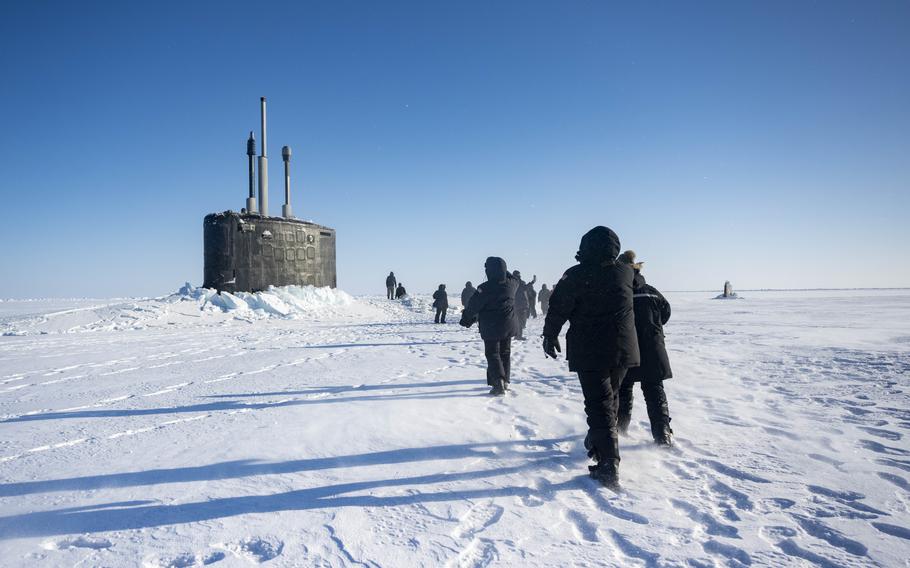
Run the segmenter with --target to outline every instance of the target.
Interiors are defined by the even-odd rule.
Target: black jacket
[[[386,287],[389,288],[395,288],[397,283],[395,276],[391,273],[386,279]]]
[[[554,288],[550,299],[543,334],[547,337],[556,337],[567,320],[571,323],[566,336],[566,355],[571,371],[601,371],[616,368],[638,367],[640,360],[633,309],[633,269],[628,265],[614,262],[620,250],[619,238],[607,227],[595,227],[583,237],[579,253],[575,256],[581,263],[568,269]]]
[[[399,285],[396,290],[395,297],[396,295],[396,299],[399,299],[407,295],[407,293],[405,289],[402,285]]]
[[[541,304],[546,305],[549,301],[551,294],[551,290],[547,288],[548,289],[541,289],[538,295],[539,301]]]
[[[672,374],[664,340],[663,326],[669,320],[671,312],[670,305],[657,289],[647,284],[644,277],[640,273],[634,275],[633,286],[633,294],[635,322],[640,353],[640,367],[629,369],[625,380],[652,382],[671,378]]]
[[[475,294],[476,290],[473,286],[466,286],[461,293],[461,298],[462,306],[466,308],[472,296]]]
[[[530,313],[530,304],[527,292],[527,283],[519,278],[512,276],[513,279],[517,282],[518,286],[517,286],[514,300],[514,304],[516,312]]]
[[[517,331],[517,322],[515,312],[514,301],[518,286],[518,280],[507,272],[505,260],[497,257],[490,257],[486,260],[485,267],[488,280],[477,287],[475,293],[471,298],[463,312],[461,320],[463,325],[471,325],[475,321],[479,321],[480,336],[485,340],[503,340],[515,336]]]
[[[433,293],[434,302],[433,303],[433,307],[439,309],[448,309],[448,299],[446,291],[443,289],[439,289]]]

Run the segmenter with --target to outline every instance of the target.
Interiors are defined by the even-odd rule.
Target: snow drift
[[[23,336],[96,331],[114,331],[137,330],[157,327],[209,324],[225,318],[255,319],[268,318],[291,319],[333,317],[348,314],[358,305],[349,294],[336,289],[307,286],[270,287],[267,291],[252,293],[219,293],[215,290],[195,287],[187,283],[174,294],[158,297],[109,301],[89,300],[53,301],[46,304],[44,312],[38,308],[39,303],[25,307],[25,301],[8,300],[0,312],[0,336]]]
[[[302,286],[293,285],[278,287],[270,286],[267,291],[254,293],[240,292],[233,294],[225,292],[218,293],[215,289],[193,288],[188,282],[177,294],[184,299],[193,299],[200,302],[200,309],[204,310],[214,308],[227,312],[254,312],[265,317],[293,317],[307,314],[333,312],[333,308],[351,306],[355,301],[351,296],[343,291],[326,287]]]

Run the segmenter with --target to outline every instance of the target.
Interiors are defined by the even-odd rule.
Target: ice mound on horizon
[[[195,288],[187,282],[176,295],[200,302],[200,307],[203,311],[215,308],[223,312],[252,312],[261,315],[291,318],[300,315],[317,313],[335,308],[349,306],[355,303],[354,298],[343,291],[326,287],[288,285],[279,287],[271,286],[265,291],[251,293],[245,292],[230,293],[224,292],[218,293],[215,289]]]

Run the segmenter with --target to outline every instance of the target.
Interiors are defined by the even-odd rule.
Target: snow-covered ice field
[[[405,303],[335,294],[314,295],[313,290],[212,306],[201,294],[142,300],[5,301],[0,308],[0,492],[0,565],[51,566],[431,566],[910,566],[910,291],[749,292],[736,301],[714,301],[708,293],[667,294],[675,312],[665,331],[675,377],[666,383],[677,444],[674,450],[659,450],[651,444],[640,390],[629,436],[621,440],[623,493],[617,495],[589,481],[582,441],[585,431],[579,384],[563,362],[544,359],[537,337],[543,321],[531,320],[528,342],[513,344],[513,397],[488,398],[478,331],[459,328],[457,310],[447,326],[433,325],[425,297]]]

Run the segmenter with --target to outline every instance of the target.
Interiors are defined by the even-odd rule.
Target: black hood
[[[465,287],[469,289],[472,289],[473,287],[472,283],[469,280],[467,283],[466,281]]]
[[[499,257],[487,257],[485,264],[485,271],[488,280],[492,282],[504,282],[507,278],[507,268],[506,261]]]
[[[633,278],[633,289],[640,289],[646,285],[646,281],[644,276],[640,272],[636,271]]]
[[[600,264],[606,262],[614,262],[620,251],[620,241],[615,232],[608,228],[603,226],[597,226],[590,230],[582,237],[578,253],[575,258],[582,264]]]

